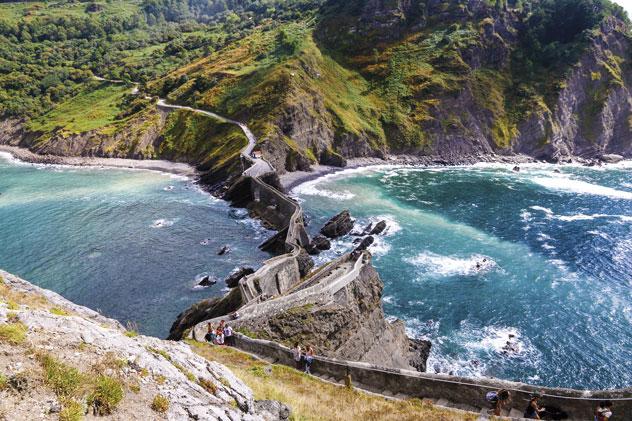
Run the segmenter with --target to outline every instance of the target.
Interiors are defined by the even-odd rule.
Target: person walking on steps
[[[538,406],[539,395],[533,395],[531,398],[529,403],[524,413],[524,418],[531,419],[541,419],[540,414],[546,410]]]
[[[213,344],[216,336],[214,327],[212,323],[208,323],[207,326],[207,332],[205,336],[205,340],[210,343]]]
[[[291,352],[292,352],[292,357],[295,363],[295,366],[297,370],[301,370],[302,368],[302,363],[301,365],[303,355],[302,354],[302,350],[299,344],[295,342],[295,345]]]
[[[315,355],[313,347],[310,345],[307,350],[305,357],[305,373],[311,375],[311,367],[314,359],[314,355]]]
[[[594,421],[609,421],[613,414],[611,409],[612,405],[612,401],[602,401],[599,405],[595,411]]]
[[[491,412],[496,416],[500,416],[505,404],[507,403],[510,397],[509,391],[504,389],[500,389],[502,390],[488,392],[485,397],[487,402],[489,402],[492,407]]]

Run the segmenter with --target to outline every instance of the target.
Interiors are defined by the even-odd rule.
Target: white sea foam
[[[318,179],[316,180],[310,181],[302,184],[293,189],[292,192],[295,195],[320,196],[340,200],[349,200],[355,197],[355,195],[348,191],[334,191],[328,190],[318,185],[322,182],[322,179]]]
[[[532,206],[529,208],[537,211],[541,211],[545,213],[546,215],[550,217],[554,215],[554,212],[550,209],[545,207],[539,206],[535,205],[537,206]]]
[[[534,177],[530,180],[548,189],[557,191],[568,192],[579,194],[585,194],[609,197],[619,199],[632,200],[632,192],[617,190],[612,188],[589,183],[584,181],[567,178],[555,177]]]
[[[473,276],[485,273],[495,269],[497,266],[495,261],[491,257],[475,254],[465,258],[454,256],[446,256],[427,251],[421,253],[415,257],[404,259],[404,261],[417,267],[422,270],[425,274],[444,277],[449,276]],[[478,263],[481,267],[476,267]]]
[[[175,220],[161,219],[156,219],[151,226],[153,228],[162,228],[172,226],[175,222]]]

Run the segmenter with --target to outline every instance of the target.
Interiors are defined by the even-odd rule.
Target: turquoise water
[[[389,231],[372,248],[374,262],[384,282],[384,306],[387,314],[405,320],[411,335],[431,339],[433,347],[427,371],[472,376],[490,376],[545,385],[584,388],[608,388],[632,386],[632,165],[625,164],[606,169],[565,166],[555,172],[555,166],[527,165],[517,174],[509,166],[497,165],[433,169],[386,167],[346,171],[301,185],[293,191],[305,207],[313,234],[332,215],[343,208],[349,208],[359,227],[381,219],[389,221]],[[321,262],[350,248],[353,236],[335,242],[333,249],[318,258]]]
[[[93,308],[124,323],[135,322],[141,332],[164,337],[177,314],[199,300],[221,294],[224,287],[222,280],[237,266],[246,265],[256,267],[269,256],[256,248],[270,233],[246,217],[245,212],[229,208],[227,204],[203,192],[187,179],[154,172],[107,169],[34,166],[11,160],[0,155],[0,267],[40,286],[56,291],[74,302]],[[216,277],[221,282],[209,288],[195,288],[196,280],[203,272]],[[233,249],[227,256],[217,256],[218,249],[226,243]]]

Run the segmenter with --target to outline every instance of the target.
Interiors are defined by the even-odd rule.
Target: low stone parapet
[[[508,389],[512,396],[510,404],[515,408],[526,408],[532,394],[537,393],[541,395],[541,405],[557,407],[568,413],[570,419],[579,420],[592,420],[594,411],[600,401],[609,400],[613,402],[613,411],[617,418],[623,420],[632,420],[632,388],[615,390],[578,390],[542,387],[495,379],[482,378],[476,379],[387,368],[367,363],[340,360],[317,356],[311,368],[314,374],[331,378],[340,383],[344,383],[346,377],[350,375],[353,386],[370,391],[387,395],[438,400],[443,399],[456,403],[478,408],[487,408],[488,404],[485,400],[485,394],[490,390]],[[278,364],[295,366],[290,349],[273,341],[253,339],[237,332],[235,340],[237,348],[257,355]]]

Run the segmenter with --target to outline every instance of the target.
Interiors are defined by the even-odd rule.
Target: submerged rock
[[[226,285],[230,288],[234,288],[238,286],[239,282],[242,278],[255,272],[254,268],[246,267],[240,267],[233,271],[225,280]]]
[[[320,231],[323,235],[331,239],[334,239],[345,235],[349,233],[353,228],[354,223],[348,210],[344,210],[329,220]]]
[[[217,255],[221,256],[226,254],[230,252],[231,249],[230,248],[228,245],[225,245],[218,251]]]

